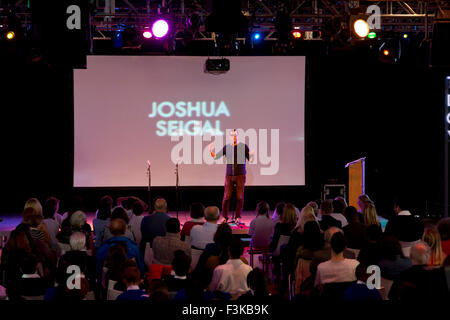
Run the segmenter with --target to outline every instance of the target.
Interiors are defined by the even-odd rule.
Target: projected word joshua
[[[157,129],[155,133],[159,136],[172,136],[191,135],[189,136],[202,135],[208,133],[212,135],[223,135],[220,126],[220,119],[210,120],[204,118],[217,118],[221,116],[231,117],[227,106],[223,100],[218,103],[213,101],[209,102],[204,101],[190,102],[179,101],[175,103],[169,101],[165,101],[160,103],[152,102],[152,111],[148,115],[149,118],[161,117],[166,119],[159,120],[156,124]],[[169,119],[175,117],[180,119],[175,120]],[[193,118],[195,119],[186,120],[183,118]]]

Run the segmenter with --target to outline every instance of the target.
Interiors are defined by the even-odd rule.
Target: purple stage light
[[[155,21],[152,26],[152,32],[155,37],[160,38],[166,36],[169,30],[169,25],[167,22],[167,21],[161,19],[156,21]]]
[[[148,39],[152,37],[152,33],[150,31],[146,31],[144,32],[143,33],[143,37]]]

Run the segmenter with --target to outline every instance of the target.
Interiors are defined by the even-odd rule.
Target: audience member
[[[186,236],[190,237],[190,233],[192,228],[197,225],[203,225],[205,221],[204,218],[204,212],[205,208],[203,204],[199,202],[195,202],[197,203],[192,203],[190,207],[190,214],[191,220],[185,222],[181,231],[181,238],[184,242]]]
[[[411,260],[405,257],[402,250],[401,246],[398,240],[393,236],[387,236],[380,240],[379,250],[380,258],[378,264],[381,271],[381,277],[391,280],[395,279],[402,271],[409,269],[412,265]]]
[[[320,212],[321,218],[319,223],[322,230],[325,231],[331,227],[336,227],[341,229],[342,227],[342,222],[331,216],[332,210],[333,212],[332,201],[330,200],[323,200],[320,207]]]
[[[164,277],[164,281],[167,285],[169,293],[173,292],[177,292],[183,289],[186,289],[187,285],[188,285],[187,276],[189,272],[191,262],[191,258],[185,252],[181,250],[174,251],[174,257],[172,263],[172,270],[170,275]]]
[[[253,249],[257,250],[261,250],[267,252],[269,248],[274,229],[273,221],[269,217],[269,207],[268,203],[263,201],[258,203],[256,209],[257,217],[250,222],[250,224],[248,233],[251,237],[251,245]]]
[[[437,225],[437,228],[440,234],[441,240],[442,249],[444,253],[448,256],[450,256],[450,217],[448,217],[440,220]]]
[[[125,282],[127,288],[126,291],[119,295],[116,299],[118,301],[129,301],[148,300],[149,298],[148,294],[143,290],[141,290],[139,286],[143,281],[141,278],[141,274],[138,267],[129,266],[124,269],[123,281]]]
[[[417,241],[421,239],[424,231],[424,227],[422,222],[417,218],[412,215],[408,209],[408,204],[406,200],[400,197],[394,201],[394,211],[396,216],[389,220],[386,226],[385,234],[390,234],[395,236],[399,241],[406,242],[412,242]]]
[[[272,215],[272,220],[274,224],[275,225],[281,221],[281,217],[284,210],[284,208],[286,204],[284,202],[280,202],[276,204],[275,209]]]
[[[295,206],[291,204],[286,204],[284,208],[280,222],[275,225],[273,236],[270,246],[269,251],[273,252],[277,249],[280,236],[290,236],[297,223],[298,218]]]
[[[367,238],[365,242],[361,248],[357,259],[360,263],[368,265],[376,265],[380,259],[379,241],[382,235],[382,232],[378,225],[371,225],[366,228],[366,234]]]
[[[46,226],[43,221],[42,207],[38,201],[35,206],[31,205],[31,206],[27,204],[34,199],[30,199],[25,206],[22,217],[22,223],[28,225],[30,234],[33,239],[43,241],[51,249],[51,239],[48,230]]]
[[[381,301],[382,298],[378,289],[374,288],[369,289],[367,282],[369,275],[367,272],[368,265],[359,264],[356,268],[355,273],[356,279],[357,277],[357,282],[353,284],[345,291],[344,296],[344,300],[351,301]]]
[[[205,209],[205,218],[206,222],[202,225],[198,225],[194,226],[191,230],[190,239],[190,244],[193,249],[204,250],[207,244],[213,243],[213,238],[218,226],[217,221],[219,220],[220,214],[219,208],[215,206],[210,206]]]
[[[41,277],[38,273],[37,266],[38,262],[36,257],[30,253],[23,256],[21,261],[20,270],[22,275],[20,280],[18,284],[18,288],[19,294],[21,299],[25,299],[39,296],[43,297],[46,290],[52,284],[46,279]]]
[[[58,209],[59,205],[59,200],[53,197],[49,197],[44,203],[43,212],[43,222],[46,226],[50,237],[51,247],[56,250],[58,246],[56,237],[59,232],[60,226],[61,216],[57,214]],[[58,219],[59,216],[59,221]]]
[[[377,225],[381,228],[376,209],[374,204],[370,202],[366,204],[364,209],[362,213],[363,219],[363,223],[367,226],[373,225]]]
[[[360,222],[359,215],[355,207],[349,206],[344,209],[344,213],[348,220],[348,224],[343,228],[344,234],[347,240],[348,247],[354,249],[361,249],[364,244],[366,240],[366,225]]]
[[[99,207],[97,211],[96,216],[93,221],[94,237],[94,246],[98,249],[104,240],[103,237],[105,228],[107,227],[110,221],[113,202],[113,198],[108,195],[101,197]]]
[[[129,223],[129,228],[135,239],[135,241],[139,247],[142,239],[141,227],[142,221],[144,217],[143,215],[145,208],[145,207],[142,201],[135,201],[133,205],[132,206],[132,214]]]
[[[340,197],[336,197],[332,202],[332,206],[333,210],[330,216],[341,222],[341,227],[345,227],[348,223],[347,219],[346,218],[343,214],[344,211],[347,206],[347,204],[344,198]]]
[[[238,299],[238,301],[244,303],[246,302],[251,303],[255,303],[259,302],[264,301],[271,297],[269,290],[269,281],[268,277],[264,271],[259,268],[255,268],[247,274],[247,284],[250,289],[248,292],[242,295]]]
[[[434,228],[426,228],[423,235],[422,241],[428,244],[430,248],[430,258],[426,265],[433,267],[442,267],[447,256],[445,252],[443,252],[442,248],[440,235],[438,231]]]
[[[316,216],[316,220],[318,218],[319,214],[319,207],[318,202],[314,201],[311,201],[307,203],[307,206],[311,207],[312,208],[313,208],[315,216]]]
[[[111,214],[111,220],[117,219],[121,219],[125,222],[126,226],[126,228],[125,237],[126,237],[132,241],[136,242],[135,237],[129,224],[130,221],[129,216],[126,210],[122,207],[119,206],[114,208]],[[108,240],[113,236],[109,227],[110,224],[109,224],[105,226],[103,233],[103,242]]]
[[[252,269],[249,265],[245,264],[241,259],[244,249],[241,239],[236,238],[232,240],[229,250],[230,259],[228,260],[226,264],[217,266],[214,270],[211,285],[211,289],[223,292],[226,292],[230,294],[233,300],[238,298],[243,294],[249,291],[249,288],[247,284],[247,275]]]
[[[166,231],[166,236],[158,236],[154,238],[152,247],[153,249],[153,255],[154,263],[166,265],[170,265],[173,260],[175,251],[180,250],[186,253],[189,257],[191,252],[190,245],[180,239],[180,223],[178,219],[174,218],[170,218],[166,223],[165,227]]]
[[[145,248],[146,243],[150,243],[152,246],[153,239],[157,236],[165,236],[166,233],[165,228],[166,221],[170,219],[170,217],[167,213],[168,209],[166,200],[162,198],[159,198],[155,200],[154,206],[155,212],[152,214],[143,218],[141,224],[141,232],[142,238],[140,246],[143,253]]]

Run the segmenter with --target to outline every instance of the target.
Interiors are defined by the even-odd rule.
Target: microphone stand
[[[176,181],[176,214],[178,220],[179,214],[179,164],[177,161],[175,169]]]
[[[148,185],[148,195],[149,211],[150,215],[152,212],[152,206],[151,189],[151,164],[149,160],[147,162],[147,167]]]

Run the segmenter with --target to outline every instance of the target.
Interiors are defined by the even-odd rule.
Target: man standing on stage
[[[237,199],[235,221],[238,225],[240,220],[244,202],[244,192],[246,176],[246,160],[253,161],[252,152],[250,152],[248,146],[243,143],[238,143],[238,131],[235,129],[230,132],[231,144],[226,145],[216,154],[213,149],[213,144],[209,145],[209,149],[212,157],[216,160],[225,155],[227,164],[223,198],[222,207],[224,222],[228,222],[228,217],[229,205],[233,189],[233,184],[236,183],[236,197]]]

